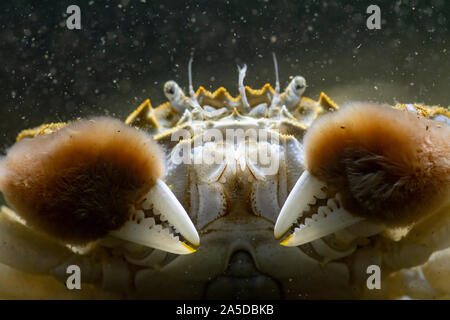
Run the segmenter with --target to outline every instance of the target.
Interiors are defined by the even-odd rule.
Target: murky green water
[[[238,78],[237,65],[248,64],[245,85],[260,89],[265,83],[275,83],[272,53],[277,55],[282,88],[286,86],[292,76],[302,75],[309,84],[304,96],[316,99],[322,91],[339,104],[357,100],[392,104],[399,103],[416,103],[450,106],[450,0],[410,1],[323,1],[253,0],[213,1],[94,0],[78,1],[81,11],[81,30],[70,30],[66,27],[67,7],[75,1],[1,1],[0,9],[0,156],[4,154],[20,131],[43,123],[65,121],[97,115],[109,115],[123,119],[149,97],[154,107],[166,101],[162,88],[166,81],[175,80],[187,91],[188,76],[187,71],[189,57],[194,54],[193,76],[195,89],[201,85],[212,91],[223,86],[233,95],[238,95]],[[369,30],[366,25],[367,7],[375,2],[381,9],[381,30]],[[230,281],[226,276],[218,281],[209,287],[217,290]],[[239,259],[249,258],[241,253]]]
[[[376,1],[381,8],[381,30],[368,30],[366,25],[368,1],[352,1],[351,5],[341,1],[192,1],[182,2],[117,0],[113,1],[87,1],[80,4],[82,30],[67,30],[66,23],[68,1],[40,1],[37,5],[27,1],[2,2],[0,30],[0,144],[3,154],[20,130],[46,122],[66,120],[94,115],[108,114],[123,118],[149,96],[154,105],[164,102],[162,87],[165,81],[172,79],[187,87],[187,62],[191,51],[195,49],[194,84],[213,89],[224,86],[237,95],[237,64],[247,63],[249,67],[245,84],[260,88],[265,82],[275,83],[271,55],[274,51],[279,59],[281,83],[286,86],[290,76],[301,74],[306,78],[309,86],[305,95],[315,99],[322,90],[339,103],[351,100],[369,100],[388,103],[403,102],[449,105],[450,97],[450,44],[449,16],[450,2],[442,0],[426,1]]]

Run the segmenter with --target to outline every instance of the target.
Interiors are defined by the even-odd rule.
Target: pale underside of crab
[[[194,93],[191,84],[188,96],[171,80],[163,87],[169,101],[153,109],[148,99],[126,119],[125,124],[148,132],[163,149],[167,163],[162,188],[175,196],[161,205],[156,199],[136,207],[131,219],[123,228],[84,247],[68,246],[30,227],[8,207],[2,207],[0,218],[0,296],[4,298],[111,298],[190,299],[213,298],[287,298],[291,299],[332,298],[398,298],[404,296],[416,298],[446,298],[450,293],[449,269],[450,253],[446,248],[450,245],[450,211],[448,206],[426,221],[406,230],[393,229],[351,214],[343,207],[339,193],[330,193],[326,184],[308,173],[305,168],[303,140],[306,131],[313,122],[324,114],[337,111],[339,107],[322,92],[318,102],[302,96],[306,83],[302,77],[295,77],[284,92],[280,93],[278,82],[274,90],[269,84],[257,91],[243,85],[246,67],[239,71],[239,96],[234,98],[222,87],[212,94],[201,87]],[[172,207],[174,201],[178,201],[189,216],[200,238],[200,246],[194,251],[195,235],[186,227],[179,229],[179,239],[165,221],[173,222],[165,206]],[[406,104],[392,107],[448,125],[450,112],[444,108]],[[79,265],[82,271],[82,290],[68,290],[65,286],[67,265]],[[366,284],[369,265],[380,265],[383,280],[381,290],[368,290]],[[17,140],[54,133],[66,125],[59,123],[23,131]],[[227,130],[253,130],[254,135],[218,142],[210,138],[220,132],[225,137]],[[195,159],[205,151],[224,161],[209,163]],[[272,161],[267,163],[251,155],[268,152]],[[187,161],[174,161],[181,149]],[[277,167],[271,167],[274,158],[277,162]],[[146,244],[145,236],[152,240]]]

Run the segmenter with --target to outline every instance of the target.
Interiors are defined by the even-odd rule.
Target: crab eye
[[[168,86],[165,91],[166,91],[167,94],[172,95],[175,93],[174,87],[172,86]]]
[[[175,95],[177,87],[177,84],[172,81],[168,81],[170,82],[166,82],[166,84],[164,86],[164,92],[169,99],[173,97]]]
[[[296,76],[293,81],[292,86],[296,92],[304,90],[306,86],[306,82],[304,78],[300,76]]]

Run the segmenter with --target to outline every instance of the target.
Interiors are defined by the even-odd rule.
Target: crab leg
[[[81,269],[81,282],[100,285],[102,289],[110,291],[123,292],[129,289],[132,281],[131,270],[123,259],[105,253],[102,248],[93,246],[85,247],[72,247],[71,249],[60,242],[32,229],[13,211],[5,206],[0,208],[0,261],[6,266],[19,271],[36,275],[52,276],[64,284],[69,276],[67,272],[69,266],[75,265]],[[48,298],[49,294],[58,296],[62,292],[48,292],[43,288],[30,288],[31,296],[38,299]],[[0,290],[1,294],[7,294],[15,289],[7,281]],[[17,272],[10,275],[16,278],[10,281],[24,281]],[[68,291],[63,286],[63,294]],[[99,294],[105,294],[100,289]]]
[[[92,283],[101,281],[101,264],[97,264],[92,260],[83,256],[74,254],[70,249],[54,240],[27,227],[13,211],[4,206],[0,209],[0,261],[7,265],[25,272],[37,274],[47,274],[52,273],[59,278],[63,278],[67,277],[66,271],[63,267],[74,263],[84,270],[90,270],[82,276],[84,281]]]
[[[397,242],[393,242],[385,246],[386,248],[382,255],[383,259],[383,264],[394,271],[419,265],[425,263],[433,252],[446,249],[450,247],[450,206],[447,206],[428,219],[414,226],[406,236]]]

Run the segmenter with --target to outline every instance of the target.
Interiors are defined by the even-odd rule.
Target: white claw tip
[[[346,211],[339,202],[340,196],[335,198],[328,199],[326,206],[319,206],[317,213],[313,213],[311,217],[306,217],[299,227],[295,228],[293,233],[280,243],[284,246],[298,246],[316,240],[364,220],[363,218],[355,216]],[[274,229],[275,238],[279,239],[290,230],[293,225],[303,214],[311,209],[310,204],[316,203],[318,198],[323,199],[323,189],[326,185],[322,182],[314,177],[307,171],[305,171],[295,185],[282,208]]]
[[[175,237],[168,228],[164,228],[161,224],[157,224],[153,217],[144,218],[138,223],[132,220],[128,221],[121,229],[111,232],[111,235],[122,239],[177,254],[188,254],[196,251],[189,245],[180,241],[178,237]],[[160,213],[160,221],[167,221],[185,239],[194,247],[198,247],[200,243],[199,236],[192,222],[187,213],[170,189],[164,182],[158,179],[156,184],[152,188],[147,195],[147,200],[151,205],[155,213]]]

